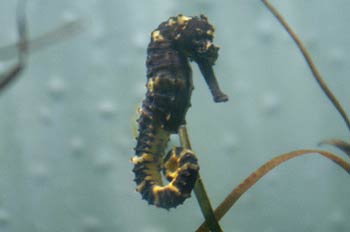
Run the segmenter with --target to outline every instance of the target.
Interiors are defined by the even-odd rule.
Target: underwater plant
[[[230,209],[242,195],[267,173],[279,165],[289,160],[303,155],[314,154],[318,154],[332,161],[348,173],[350,175],[350,163],[330,152],[322,150],[308,149],[301,149],[282,154],[270,160],[253,172],[237,186],[230,193],[219,205],[215,210],[215,219],[220,220]],[[314,78],[333,105],[339,113],[344,121],[348,129],[350,130],[350,122],[347,115],[339,102],[323,80],[319,72],[306,49],[301,41],[279,12],[273,6],[273,5],[266,0],[262,0],[262,2],[281,24],[296,44],[308,65]],[[329,144],[335,146],[344,152],[350,157],[350,143],[335,139],[325,140],[319,144]],[[212,231],[223,231],[215,229],[208,221],[201,224],[201,226],[196,230],[197,232]]]
[[[8,59],[13,58],[16,49],[18,54],[18,59],[16,63],[11,67],[7,70],[0,73],[0,92],[10,85],[9,84],[14,82],[23,70],[25,68],[28,58],[29,52],[37,51],[42,49],[55,43],[60,42],[72,36],[83,29],[82,21],[76,20],[69,22],[65,23],[54,29],[36,38],[29,40],[27,24],[26,14],[25,14],[27,1],[25,0],[18,1],[16,18],[18,38],[18,42],[14,45],[0,47],[0,57],[3,59]]]
[[[27,29],[25,13],[25,1],[19,3],[17,9],[17,15],[16,19],[17,23],[17,30],[19,38],[19,40],[17,45],[18,51],[18,60],[16,64],[8,70],[3,72],[0,76],[0,91],[1,91],[11,82],[16,78],[23,69],[27,60],[28,50],[28,44],[27,33],[28,35]]]

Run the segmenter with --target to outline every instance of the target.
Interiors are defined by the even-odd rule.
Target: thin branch
[[[260,167],[250,175],[231,191],[231,192],[220,205],[216,208],[215,213],[215,217],[219,220],[224,216],[243,194],[248,190],[259,180],[270,171],[279,165],[293,158],[304,155],[309,154],[319,154],[327,158],[335,163],[345,170],[350,175],[350,165],[342,159],[331,153],[326,151],[318,150],[304,149],[306,150],[298,150],[291,152],[283,154],[272,159]],[[195,232],[202,232],[209,231],[204,222]]]
[[[328,139],[330,140],[326,140],[319,143],[319,145],[323,145],[326,144],[334,146],[342,151],[350,158],[350,144],[341,140],[335,139]]]
[[[19,1],[17,8],[17,14],[16,18],[17,24],[17,28],[19,37],[19,41],[17,45],[18,55],[18,60],[16,64],[7,71],[6,72],[1,74],[0,77],[0,91],[1,91],[10,83],[14,81],[18,76],[23,69],[27,60],[28,52],[28,41],[27,37],[28,37],[26,17],[25,11],[26,5],[26,0],[22,0],[24,1]]]
[[[345,122],[348,129],[350,132],[350,121],[345,111],[337,99],[333,94],[326,84],[321,76],[321,75],[313,62],[310,55],[307,51],[305,47],[294,31],[291,28],[286,21],[278,11],[266,0],[262,0],[263,3],[277,19],[292,38],[296,44],[302,54],[308,65],[315,79],[323,91],[336,109],[338,111]]]
[[[57,28],[42,35],[32,40],[28,40],[27,24],[25,11],[26,5],[27,0],[22,0],[18,2],[17,13],[17,27],[19,38],[18,42],[14,45],[10,45],[6,46],[0,48],[0,59],[12,59],[17,50],[18,58],[18,62],[6,71],[0,74],[0,91],[1,91],[16,79],[23,70],[27,61],[29,52],[37,51],[47,47],[55,43],[62,41],[68,37],[70,37],[85,28],[81,20],[75,20],[65,23],[61,25]]]
[[[222,230],[218,222],[215,217],[209,198],[207,194],[203,183],[199,174],[198,175],[197,180],[194,187],[194,192],[200,207],[203,215],[206,221],[208,228],[213,232],[222,232]],[[187,149],[191,149],[191,146],[186,127],[184,125],[180,127],[179,132],[180,142],[182,147]]]
[[[60,25],[56,28],[28,41],[28,46],[31,52],[39,51],[43,49],[59,42],[63,41],[68,38],[70,38],[83,30],[84,30],[86,25],[84,23],[81,19],[77,19],[64,23]],[[16,54],[16,50],[19,45],[19,43],[13,44],[0,47],[0,60],[8,60],[14,58],[15,54]]]

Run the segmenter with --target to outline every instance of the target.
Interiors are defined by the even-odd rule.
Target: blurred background
[[[137,1],[105,0],[56,1],[34,0],[28,2],[27,9],[30,37],[34,38],[68,21],[80,19],[86,24],[85,30],[71,38],[41,51],[32,53],[27,68],[21,77],[0,95],[0,232],[94,232],[127,231],[155,232],[170,231],[194,231],[203,219],[194,195],[179,208],[167,211],[150,206],[136,193],[129,158],[133,156],[135,119],[135,111],[146,93],[145,60],[150,34],[160,23],[177,14],[194,15],[205,14],[216,28],[215,44],[221,47],[215,71],[222,90],[231,98],[227,103],[215,104],[197,67],[193,64],[194,86],[192,105],[187,116],[188,128],[193,149],[198,155],[203,180],[213,205],[217,206],[236,185],[255,169],[278,154],[301,148],[317,148],[318,142],[330,138],[348,140],[349,135],[343,121],[317,85],[296,46],[276,20],[258,0],[204,0],[186,1],[164,0]],[[274,170],[248,191],[222,220],[221,225],[225,231],[278,231],[291,232],[298,231],[350,231],[349,213],[350,177],[331,162],[314,154],[292,160]],[[327,83],[345,108],[349,111],[350,58],[345,55],[350,53],[350,32],[347,25],[350,19],[350,2],[345,0],[275,0],[272,1],[304,42]],[[16,43],[17,37],[15,14],[17,1],[9,0],[0,2],[0,47]],[[16,52],[11,59],[1,57],[0,70],[10,67],[16,60]],[[345,158],[342,153],[328,147],[323,147]],[[171,145],[180,143],[174,135]]]

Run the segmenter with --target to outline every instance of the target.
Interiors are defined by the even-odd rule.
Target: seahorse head
[[[205,79],[212,94],[215,102],[224,102],[228,100],[228,97],[221,91],[217,82],[213,68],[213,66],[218,57],[218,52],[219,48],[213,44],[214,32],[214,27],[209,23],[207,18],[203,15],[192,17],[188,17],[180,14],[179,16],[171,17],[166,21],[160,24],[157,29],[151,33],[151,41],[149,45],[148,52],[153,52],[152,55],[156,51],[162,54],[169,53],[169,48],[174,54],[181,55],[178,57],[186,57],[190,60],[196,62],[202,74]],[[161,58],[163,56],[157,56]]]
[[[204,62],[210,65],[214,65],[215,62],[218,57],[218,52],[219,48],[213,44],[214,33],[215,29],[208,21],[208,20],[203,14],[198,17],[187,17],[179,14],[176,18],[172,18],[172,20],[176,19],[177,29],[174,38],[179,48],[192,60],[198,63]]]

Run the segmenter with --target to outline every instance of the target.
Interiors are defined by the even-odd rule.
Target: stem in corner
[[[215,215],[210,202],[209,198],[207,194],[203,183],[199,174],[198,175],[197,180],[194,187],[194,192],[200,207],[203,215],[206,221],[206,226],[213,232],[222,232],[222,230],[218,222],[215,217]],[[179,128],[179,134],[181,146],[186,149],[190,149],[191,151],[191,146],[189,138],[186,127],[184,125]]]
[[[340,167],[350,175],[350,164],[333,154],[329,152],[321,150],[303,149],[305,150],[298,150],[283,154],[276,157],[270,160],[253,172],[245,179],[231,191],[231,192],[220,204],[215,210],[215,216],[217,220],[220,220],[232,207],[240,198],[243,194],[247,191],[259,180],[273,169],[291,159],[301,156],[311,154],[318,154],[332,161]],[[207,226],[204,222],[195,232],[207,232],[208,230]]]
[[[327,98],[331,101],[333,105],[340,114],[343,119],[344,120],[349,131],[350,133],[350,121],[346,113],[337,99],[333,94],[321,77],[321,75],[313,62],[310,55],[307,51],[305,47],[294,31],[291,28],[281,14],[266,0],[261,0],[263,3],[277,19],[292,38],[293,40],[296,44],[302,54],[308,65],[316,81],[319,85],[324,93],[326,94]]]

